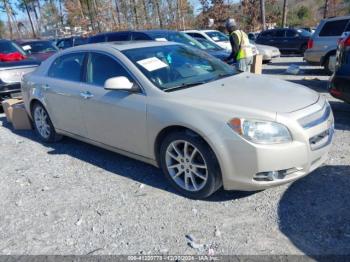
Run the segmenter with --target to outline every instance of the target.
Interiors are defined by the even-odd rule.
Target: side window
[[[138,32],[133,32],[132,35],[133,40],[151,40],[151,38],[146,35],[146,34]]]
[[[259,34],[259,37],[266,38],[270,38],[274,36],[273,31],[271,30],[269,31],[265,31]]]
[[[330,21],[325,23],[319,34],[319,36],[339,36],[343,33],[346,26],[349,21],[348,19],[343,19],[345,20]]]
[[[64,48],[64,41],[62,40],[60,40],[57,44],[56,46],[61,49]]]
[[[274,37],[285,37],[285,30],[276,30],[275,33]]]
[[[66,41],[65,39],[63,45],[65,49],[73,46],[72,45],[72,44],[70,39],[66,39]]]
[[[296,37],[298,36],[298,32],[294,30],[287,30],[286,33],[286,37],[291,37],[289,38]]]
[[[83,53],[72,53],[74,54],[69,54],[58,57],[51,65],[51,66],[48,72],[48,76],[50,77],[57,78],[65,80],[74,81],[81,81],[82,72],[85,54]]]
[[[205,38],[202,34],[196,33],[188,33],[191,37],[200,38],[206,39]]]
[[[87,68],[87,83],[99,86],[103,86],[106,80],[113,77],[124,76],[128,78],[131,82],[132,79],[127,71],[114,59],[106,55],[98,53],[91,53],[88,61]]]
[[[96,43],[105,42],[105,35],[96,35],[98,36],[93,36],[88,39],[88,42],[91,43]]]
[[[129,35],[129,33],[127,32],[122,32],[120,33],[116,33],[108,34],[107,37],[107,42],[116,41],[126,41],[130,40]]]

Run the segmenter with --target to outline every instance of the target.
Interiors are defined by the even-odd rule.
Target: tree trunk
[[[144,11],[145,22],[146,26],[149,22],[149,17],[147,5],[147,1],[146,3],[147,0],[142,0],[143,7]]]
[[[139,23],[138,19],[137,10],[136,0],[132,0],[132,5],[133,5],[132,9],[134,14],[135,24],[136,29],[140,28],[139,27]]]
[[[325,0],[324,11],[323,17],[326,18],[327,18],[328,14],[329,4],[329,0]]]
[[[121,24],[120,12],[118,0],[115,0],[116,11],[118,23],[120,28]]]
[[[11,20],[11,11],[8,5],[8,4],[7,0],[3,0],[4,5],[7,15],[8,25],[10,33],[10,39],[13,39],[13,32]]]
[[[265,8],[265,0],[260,0],[260,7],[261,17],[261,21],[263,28],[263,30],[266,30],[266,23]]]
[[[287,1],[289,0],[284,0],[283,6],[283,10],[282,23],[282,27],[283,29],[286,25],[287,15],[288,10],[288,6],[286,5],[288,5]]]
[[[23,2],[25,6],[26,11],[29,19],[32,31],[33,37],[34,38],[36,38],[36,34],[35,31],[31,17],[28,6],[26,0],[23,0]]]
[[[156,9],[156,12],[159,20],[159,24],[160,28],[163,28],[163,22],[161,13],[160,9],[159,2],[158,0],[154,0],[153,3]]]

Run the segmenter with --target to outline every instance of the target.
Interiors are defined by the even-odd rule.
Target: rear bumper
[[[311,64],[316,65],[321,65],[322,60],[321,62],[323,56],[324,56],[323,52],[319,51],[316,51],[312,49],[307,49],[304,54],[304,60]]]
[[[21,91],[21,87],[20,83],[2,83],[4,82],[0,83],[0,101],[10,96],[11,94],[16,93],[20,93]]]

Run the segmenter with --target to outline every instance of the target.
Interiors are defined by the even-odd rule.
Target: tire
[[[307,49],[307,45],[305,43],[303,46],[302,44],[300,51],[301,55],[305,56],[304,55],[304,54]]]
[[[198,136],[189,132],[174,132],[165,137],[161,145],[160,152],[160,165],[163,172],[172,186],[184,196],[194,199],[204,199],[210,196],[222,186],[222,178],[220,168],[216,157],[214,153],[204,140]],[[187,151],[187,155],[183,153]]]
[[[33,125],[36,133],[42,142],[47,143],[51,143],[59,141],[62,137],[61,135],[57,134],[49,116],[46,110],[42,104],[38,102],[37,101],[32,108]]]
[[[332,72],[329,67],[330,60],[330,56],[326,56],[328,57],[324,60],[324,69],[327,75],[332,75]]]

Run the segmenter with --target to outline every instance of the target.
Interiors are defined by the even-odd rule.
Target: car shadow
[[[293,183],[286,191],[280,200],[278,208],[279,228],[282,233],[299,249],[308,256],[315,256],[316,260],[318,255],[333,255],[350,254],[350,192],[349,188],[350,182],[350,165],[341,166],[337,165],[335,166],[325,166],[321,167],[306,177]]]
[[[60,142],[47,144],[48,152],[49,155],[68,155],[116,175],[125,177],[139,183],[163,190],[181,196],[168,182],[162,173],[160,169],[148,164],[104,149],[99,147],[70,138],[64,137]],[[211,196],[203,201],[216,202],[220,202],[243,198],[256,193],[255,192],[226,191],[221,188]],[[33,130],[13,130],[12,125],[7,122],[6,118],[0,116],[0,123],[2,123],[2,127],[9,129],[15,134],[26,138],[36,142],[41,143]]]
[[[340,101],[329,101],[330,104],[334,115],[335,121],[335,129],[340,130],[350,130],[350,104]]]

